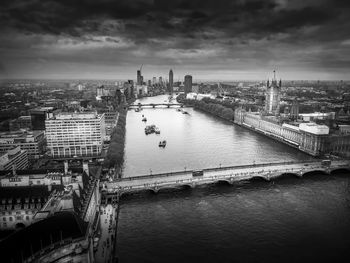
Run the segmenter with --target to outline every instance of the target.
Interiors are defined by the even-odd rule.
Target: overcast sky
[[[174,80],[183,79],[184,74],[192,74],[195,80],[220,79],[224,80],[265,79],[274,68],[283,79],[350,79],[350,0],[102,0],[1,0],[0,15],[0,78],[68,78],[135,79],[137,69],[143,64],[142,72],[146,80],[154,76],[167,76],[170,67],[174,72]]]

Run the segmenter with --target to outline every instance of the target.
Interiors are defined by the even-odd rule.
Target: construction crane
[[[142,71],[143,63],[140,68],[140,73]]]

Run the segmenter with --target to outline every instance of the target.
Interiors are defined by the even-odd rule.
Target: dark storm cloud
[[[297,28],[307,25],[313,25],[322,24],[331,19],[335,19],[342,9],[347,7],[347,1],[316,1],[309,6],[305,6],[295,9],[282,8],[278,9],[278,1],[266,0],[235,1],[229,0],[199,0],[185,1],[175,0],[170,1],[158,0],[139,0],[135,1],[125,0],[114,1],[110,0],[49,0],[45,1],[33,0],[7,0],[2,5],[0,21],[2,25],[34,33],[41,32],[55,34],[66,34],[76,36],[83,33],[100,29],[96,19],[117,19],[124,22],[126,26],[125,31],[130,37],[144,38],[148,35],[159,37],[173,35],[180,35],[210,29],[224,31],[233,34],[251,33],[259,35],[263,33],[283,32],[293,28]],[[178,19],[179,23],[171,23],[171,19]]]
[[[51,56],[52,60],[67,59],[67,54],[77,61],[83,62],[87,60],[110,60],[112,55],[120,62],[133,64],[140,56],[146,63],[160,65],[164,62],[168,65],[185,63],[200,67],[206,60],[211,62],[213,68],[225,67],[225,62],[234,65],[238,60],[241,66],[272,64],[293,64],[293,62],[318,67],[337,67],[348,68],[349,54],[350,24],[349,19],[350,1],[346,0],[170,0],[2,0],[0,11],[0,53],[10,58],[8,51],[13,49],[14,57],[19,58],[16,49],[22,54],[21,61],[33,59],[40,55]],[[96,51],[97,47],[102,48],[101,52]],[[32,50],[25,51],[26,47]]]

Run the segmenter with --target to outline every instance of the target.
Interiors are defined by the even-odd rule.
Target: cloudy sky
[[[170,68],[174,69],[175,80],[182,79],[184,74],[192,74],[195,80],[220,79],[224,80],[265,79],[274,68],[283,79],[350,79],[350,0],[1,0],[0,15],[0,78],[80,78],[119,79],[136,78],[136,70],[143,64],[142,72],[146,80],[154,76],[166,76]]]

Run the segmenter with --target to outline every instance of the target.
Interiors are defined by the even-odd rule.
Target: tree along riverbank
[[[217,102],[218,101],[206,98],[205,98],[201,100],[183,99],[180,98],[178,101],[182,103],[187,104],[192,106],[196,109],[198,109],[213,115],[229,121],[233,121],[234,119],[234,111],[235,105],[231,104],[230,107],[227,106]]]
[[[114,168],[118,175],[118,177],[121,177],[122,169],[124,161],[125,140],[126,128],[126,119],[128,110],[127,105],[120,105],[118,109],[119,114],[118,121],[116,126],[113,130],[111,134],[111,138],[109,146],[104,162],[104,168],[110,169]],[[128,101],[129,104],[133,103],[136,99],[132,99]]]
[[[126,121],[127,109],[122,108],[119,112],[118,122],[116,126],[113,130],[111,134],[111,138],[108,150],[104,162],[104,167],[107,168],[113,168],[118,169],[123,166],[124,156],[125,137],[126,129],[125,130]]]

